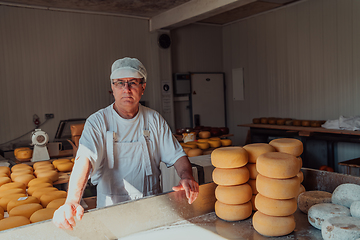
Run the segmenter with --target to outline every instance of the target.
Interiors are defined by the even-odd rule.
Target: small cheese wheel
[[[52,185],[52,180],[50,178],[44,177],[40,177],[38,178],[32,179],[28,184],[29,187],[31,187],[40,183],[46,183],[44,182],[51,183]]]
[[[28,196],[24,193],[15,193],[17,194],[13,194],[5,196],[0,199],[0,207],[4,209],[5,210],[7,210],[7,206],[10,201],[14,199],[18,199],[22,197],[25,197]]]
[[[4,216],[4,210],[1,206],[0,209],[0,215]]]
[[[249,184],[246,183],[244,184],[233,186],[224,186],[218,185],[215,190],[215,196],[217,200],[223,203],[228,204],[243,204],[250,201],[252,196],[252,190]]]
[[[67,198],[57,198],[59,199],[55,199],[48,203],[48,204],[46,208],[53,208],[57,209],[65,203],[66,199]]]
[[[219,140],[209,140],[208,142],[211,148],[216,148],[221,146],[221,141]]]
[[[349,183],[339,185],[333,192],[332,195],[332,203],[345,206],[349,208],[351,207],[352,202],[360,200],[360,185]]]
[[[282,152],[290,154],[296,156],[296,157],[301,155],[303,151],[303,145],[301,141],[297,139],[291,138],[278,138],[280,139],[275,139],[269,142],[269,144],[273,146],[278,152]]]
[[[12,172],[11,175],[11,180],[12,178],[13,182],[16,177],[28,174],[34,175],[33,174],[32,170],[28,169],[24,169],[24,170]]]
[[[206,139],[211,137],[211,133],[208,131],[200,131],[198,134],[199,138]]]
[[[354,217],[346,216],[336,216],[329,218],[325,219],[323,223],[321,228],[321,232],[323,239],[338,240],[343,240],[356,239],[360,238],[360,219]]]
[[[215,212],[218,217],[224,220],[229,221],[238,221],[243,220],[251,216],[252,212],[252,205],[250,201],[246,203],[242,204],[226,204],[219,201],[216,201],[215,206]]]
[[[272,216],[288,216],[294,213],[297,209],[297,201],[295,198],[287,199],[274,199],[266,197],[260,194],[257,194],[255,200],[255,205],[258,210],[264,214]]]
[[[7,207],[7,211],[10,212],[14,207],[25,204],[32,203],[40,203],[39,199],[36,198],[32,196],[28,196],[24,197],[21,197],[17,199],[12,199],[12,200],[8,202]]]
[[[198,149],[199,148],[203,150],[205,150],[209,148],[210,146],[211,145],[207,142],[197,142]]]
[[[39,161],[34,163],[33,165],[33,169],[35,170],[38,168],[36,167],[51,165],[53,164],[48,160],[44,161]]]
[[[61,163],[57,164],[57,170],[61,172],[67,172],[72,171],[72,170],[74,163],[72,163],[71,161],[67,163]]]
[[[299,161],[300,166],[300,170],[302,168],[303,164],[302,158],[301,157],[297,157]]]
[[[238,168],[215,168],[212,173],[213,182],[219,185],[229,186],[233,185],[237,185],[245,183],[249,180],[249,171],[245,166]]]
[[[9,177],[9,175],[5,173],[0,173],[0,177]]]
[[[1,220],[0,221],[0,231],[17,227],[25,225],[30,224],[30,220],[27,218],[23,216],[13,216],[11,217],[5,218]]]
[[[219,141],[222,139],[218,137],[212,137],[210,138],[208,138],[210,139],[208,140]]]
[[[192,157],[199,156],[203,154],[203,151],[201,149],[195,148],[196,149],[191,149],[189,150],[187,155],[189,156],[187,157]]]
[[[183,147],[183,149],[186,155],[188,154],[188,151],[192,148],[188,147]]]
[[[33,223],[48,220],[53,218],[54,212],[57,210],[54,208],[43,208],[45,209],[41,209],[33,213],[30,218],[30,222]]]
[[[321,226],[325,219],[336,216],[350,216],[350,210],[346,207],[340,205],[329,203],[322,203],[314,205],[309,209],[308,214],[308,220],[311,225],[316,228],[321,230]]]
[[[222,139],[220,140],[221,144],[222,147],[231,146],[232,144],[232,140],[230,139]]]
[[[210,140],[207,138],[203,139],[201,138],[196,141],[201,142],[206,142],[206,143]]]
[[[30,195],[34,195],[33,194],[36,190],[49,187],[53,187],[52,183],[46,182],[42,182],[44,183],[38,183],[40,184],[33,185],[27,189],[27,193]]]
[[[197,144],[189,144],[185,143],[187,144],[182,144],[183,147],[187,147],[193,149],[198,148]]]
[[[290,178],[296,176],[300,171],[299,167],[299,163],[298,159],[294,156],[286,153],[278,152],[269,152],[259,156],[257,160],[256,167],[257,171],[262,175],[271,178],[276,178],[281,179]]]
[[[21,169],[33,169],[31,166],[24,163],[20,164],[18,164],[14,165],[11,169],[12,172],[17,171]]]
[[[253,144],[248,144],[243,147],[248,153],[249,159],[249,163],[256,163],[258,157],[263,154],[269,152],[274,152],[276,151],[275,148],[270,145],[266,143],[251,143]]]
[[[59,178],[59,173],[56,171],[49,171],[45,172],[41,172],[37,174],[37,177],[40,178],[44,177],[48,178],[54,182],[58,180]]]
[[[27,186],[29,181],[35,178],[35,176],[31,174],[26,174],[24,175],[18,176],[12,181],[16,182],[20,182],[23,183]]]
[[[41,198],[41,196],[50,192],[58,191],[58,189],[54,187],[46,187],[44,188],[40,188],[35,190],[32,194],[32,196],[33,196],[39,199]]]
[[[28,147],[19,147],[21,148],[16,148],[14,151],[14,156],[16,156],[19,151],[26,150],[30,150],[30,148]]]
[[[71,162],[70,159],[57,159],[52,162],[52,163],[56,169],[58,163]]]
[[[252,223],[253,221],[253,226],[256,231],[262,235],[272,237],[283,236],[289,234],[294,231],[294,230],[296,226],[295,219],[293,215],[285,216],[271,216],[264,214],[259,211],[257,211],[253,216]]]
[[[257,195],[258,194],[253,194],[252,197],[251,201],[252,205],[252,207],[253,211],[257,211],[258,209],[256,207],[255,203],[255,199]]]
[[[248,168],[250,174],[249,177],[251,179],[256,179],[257,175],[258,175],[258,171],[256,169],[256,164],[254,163],[249,163],[245,166]]]
[[[251,186],[252,190],[253,195],[254,194],[258,194],[258,192],[256,186],[256,180],[254,179],[249,179],[247,183]]]
[[[10,176],[10,168],[6,166],[0,166],[0,173],[4,173],[8,176]]]
[[[26,190],[21,188],[15,188],[6,190],[0,192],[0,200],[3,197],[14,194],[21,193],[26,193]]]
[[[67,192],[65,191],[53,191],[55,192],[50,192],[41,196],[40,199],[40,201],[43,207],[45,207],[52,201],[59,198],[66,198],[67,194]]]
[[[220,168],[236,168],[241,167],[246,165],[248,161],[248,155],[246,151],[241,147],[226,147],[222,148],[219,148],[214,150],[211,154],[211,161],[213,166]]]
[[[28,149],[19,150],[15,156],[17,160],[21,161],[22,160],[27,160],[31,159],[33,154],[33,149],[32,151],[29,147]]]
[[[26,188],[25,184],[18,182],[9,182],[11,183],[2,184],[4,185],[0,186],[0,192],[3,191],[10,189],[17,188],[21,188],[25,190],[26,190]]]
[[[275,199],[290,199],[296,197],[299,191],[299,187],[300,183],[299,178],[296,176],[292,178],[284,179],[279,179],[269,178],[260,174],[257,176],[256,183],[256,188],[258,192],[267,197]]]
[[[322,191],[308,191],[301,193],[298,197],[298,207],[303,213],[307,214],[309,209],[314,205],[316,204],[323,203],[331,203],[331,198],[332,194],[328,192]]]
[[[23,216],[29,219],[30,217],[34,212],[43,208],[39,203],[29,203],[27,204],[19,205],[15,207],[14,207],[10,210],[9,215],[10,217],[15,216]]]
[[[10,181],[12,180],[8,177],[0,177],[0,186],[4,185],[4,184],[12,182]]]
[[[300,183],[302,183],[304,179],[304,176],[302,171],[300,170],[298,174],[296,175],[299,177],[300,181]]]
[[[41,165],[36,168],[34,172],[38,172],[44,170],[53,170],[55,169],[54,165],[50,164],[45,164],[47,165]]]

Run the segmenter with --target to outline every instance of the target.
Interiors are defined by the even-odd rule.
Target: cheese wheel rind
[[[274,199],[266,197],[260,194],[257,194],[255,198],[255,206],[258,210],[259,211],[267,215],[274,216],[288,216],[294,213],[297,209],[297,201],[295,198],[289,199]]]
[[[252,212],[252,205],[250,201],[246,203],[242,204],[226,204],[216,200],[215,205],[215,212],[218,217],[224,220],[229,221],[238,221],[243,220],[251,216]]]
[[[58,171],[63,172],[67,172],[72,171],[72,170],[74,163],[73,164],[70,160],[70,162],[58,163],[56,167]]]
[[[306,214],[308,213],[308,211],[313,205],[321,203],[331,203],[331,198],[332,194],[328,192],[324,191],[307,191],[300,194],[297,199],[298,203],[298,206],[299,210]]]
[[[215,149],[211,154],[211,161],[213,166],[220,168],[236,168],[241,167],[246,165],[248,161],[248,155],[246,151],[241,147],[223,147],[221,148]]]
[[[67,198],[57,198],[59,199],[55,199],[48,203],[47,208],[53,208],[57,209],[65,203],[66,199]]]
[[[314,205],[309,209],[308,214],[308,220],[311,225],[316,228],[321,230],[321,226],[325,219],[336,216],[350,216],[350,210],[346,207],[340,205],[329,203],[322,203]]]
[[[325,219],[321,227],[321,232],[323,239],[338,240],[343,240],[356,239],[360,238],[360,219],[354,217],[348,216],[337,216]]]
[[[3,191],[10,189],[16,188],[20,188],[26,190],[26,187],[24,183],[18,182],[9,182],[11,183],[2,184],[4,185],[0,186],[0,192]]]
[[[0,166],[0,173],[4,173],[9,177],[11,172],[9,167],[5,166]]]
[[[256,169],[256,164],[254,163],[249,163],[245,166],[248,168],[250,174],[249,178],[252,179],[256,179],[257,175],[259,174],[257,170]]]
[[[265,236],[275,237],[279,236],[283,236],[289,234],[294,230],[296,226],[295,219],[293,215],[278,217],[280,216],[271,216],[264,214],[259,211],[258,211],[254,213],[253,218],[252,220],[254,229],[259,233]]]
[[[40,203],[40,200],[35,197],[31,196],[26,196],[28,197],[17,198],[19,199],[14,199],[8,202],[7,207],[7,211],[10,212],[14,207],[25,204],[32,203]]]
[[[188,157],[192,157],[199,156],[203,154],[203,151],[202,150],[198,148],[193,148],[195,149],[190,149],[187,153]]]
[[[42,188],[53,187],[53,185],[52,184],[47,182],[42,182],[44,183],[38,183],[40,184],[33,185],[27,189],[28,196],[29,195],[33,195],[33,193],[37,190]]]
[[[56,210],[55,208],[44,208],[37,211],[36,211],[32,214],[30,218],[30,222],[33,223],[47,220],[52,219],[53,215]]]
[[[282,179],[294,177],[298,174],[300,170],[299,166],[299,161],[296,157],[292,155],[287,153],[277,152],[269,152],[259,156],[257,160],[256,167],[257,171],[262,175],[271,178],[277,178]]]
[[[264,196],[275,199],[290,199],[295,197],[298,195],[300,183],[299,178],[296,176],[292,178],[284,179],[278,179],[270,178],[263,176],[260,173],[257,177],[256,182],[256,190]]]
[[[50,192],[45,194],[40,197],[40,202],[41,204],[44,208],[47,207],[48,204],[55,199],[62,198],[66,198],[67,194],[67,192],[65,191],[53,191],[55,192]]]
[[[335,204],[342,205],[346,207],[350,208],[352,202],[360,200],[360,185],[350,183],[346,183],[338,186],[333,192],[331,201]]]
[[[276,151],[286,153],[293,155],[297,157],[301,155],[303,152],[303,145],[301,141],[297,139],[293,138],[278,138],[280,139],[275,139],[269,142],[269,144],[273,146],[276,150]]]
[[[244,166],[245,167],[235,168],[215,168],[212,173],[213,182],[219,185],[229,186],[233,185],[237,185],[245,183],[249,180],[249,170]]]
[[[252,196],[252,190],[249,184],[246,183],[244,184],[233,186],[224,186],[218,185],[215,190],[215,195],[216,199],[223,203],[228,204],[243,204],[250,201]]]
[[[31,187],[40,183],[44,183],[45,182],[53,184],[51,183],[53,183],[51,179],[47,177],[40,177],[33,179],[30,181],[29,180],[28,186]]]
[[[0,192],[0,200],[3,197],[14,194],[23,193],[25,194],[26,192],[26,190],[21,188],[15,188],[6,190]]]
[[[23,216],[14,216],[6,218],[0,220],[0,231],[25,225],[30,224],[30,220],[27,218]]]
[[[253,194],[257,195],[255,194],[258,194],[258,191],[256,187],[256,180],[254,179],[249,179],[247,183],[251,186],[253,193]]]
[[[256,163],[258,157],[263,154],[269,152],[274,152],[276,151],[274,147],[266,143],[251,143],[253,144],[248,144],[243,147],[248,153],[249,159],[249,163]]]
[[[19,205],[11,209],[9,213],[9,216],[23,216],[28,218],[29,219],[30,217],[34,212],[43,208],[39,203],[29,203],[27,204]]]

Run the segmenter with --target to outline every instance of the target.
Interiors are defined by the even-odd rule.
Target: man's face
[[[115,101],[120,107],[124,107],[124,108],[137,106],[138,105],[142,95],[143,95],[146,85],[146,83],[142,83],[142,79],[138,78],[123,78],[119,79],[113,79],[111,85]]]

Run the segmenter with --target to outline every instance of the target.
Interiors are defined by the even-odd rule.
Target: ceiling
[[[51,10],[74,11],[87,12],[144,18],[149,19],[150,23],[150,31],[161,29],[170,29],[192,23],[196,22],[220,25],[229,23],[257,14],[277,8],[293,2],[302,1],[300,0],[5,0],[0,2],[0,5],[33,7],[38,8],[42,8]]]

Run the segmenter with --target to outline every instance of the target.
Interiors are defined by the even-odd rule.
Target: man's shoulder
[[[142,113],[143,114],[147,117],[151,117],[156,118],[162,117],[161,116],[157,111],[145,106],[141,105],[140,105]]]
[[[108,117],[111,110],[112,104],[107,107],[102,109],[101,109],[94,113],[89,116],[87,120],[89,122],[97,124],[101,124],[105,122],[106,117]]]

